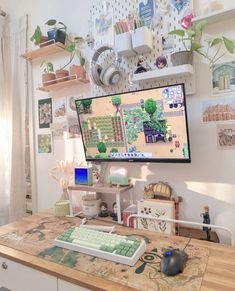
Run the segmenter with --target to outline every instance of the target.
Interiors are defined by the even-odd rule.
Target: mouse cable
[[[189,244],[191,240],[191,235],[190,233],[190,237],[183,250],[184,251],[187,247]]]

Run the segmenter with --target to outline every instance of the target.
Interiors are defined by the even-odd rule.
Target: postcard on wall
[[[80,136],[80,129],[77,116],[67,116],[67,122],[68,134],[68,138],[76,138]]]
[[[151,24],[152,24],[152,20],[154,16],[154,2],[153,0],[149,0],[145,1],[141,0],[140,2],[139,0],[139,15],[140,19],[144,21],[145,25],[150,28]]]
[[[53,118],[54,122],[60,121],[61,119],[65,119],[66,117],[66,98],[62,98],[58,99],[54,99],[53,102]]]
[[[218,149],[224,150],[235,149],[235,124],[220,124],[218,125],[217,126],[217,141]]]
[[[202,112],[203,122],[219,121],[234,120],[235,120],[235,96],[231,97],[221,98],[210,99],[203,101],[202,106]]]
[[[44,99],[38,100],[38,114],[39,124],[39,128],[48,128],[50,127],[50,123],[52,123],[52,99],[50,98],[46,98],[48,99]]]
[[[53,138],[62,138],[64,136],[64,132],[67,132],[67,123],[65,122],[58,122],[50,124],[50,128]]]
[[[52,152],[52,135],[50,134],[38,134],[37,137],[37,141],[38,151],[37,149],[38,154],[51,154]]]
[[[94,36],[96,48],[97,47],[104,45],[114,45],[114,41],[113,22],[113,10],[111,6],[111,2],[107,0],[103,0],[105,1],[102,1],[102,8],[100,14],[95,17],[94,22]]]
[[[173,234],[175,230],[175,225],[172,223],[168,223],[164,221],[159,221],[151,219],[152,218],[161,218],[159,217],[165,218],[169,218],[174,219],[175,215],[174,201],[166,201],[155,199],[146,199],[137,202],[137,213],[140,215],[144,215],[149,217],[149,219],[147,218],[141,218],[136,220],[136,222],[135,227],[139,229],[144,229],[152,231],[155,231],[168,234]]]
[[[215,65],[212,70],[212,93],[215,94],[219,94],[228,92],[235,91],[235,63],[233,60],[232,62],[228,62]]]
[[[84,97],[82,96],[77,96],[79,97],[75,96],[77,97],[73,96],[68,96],[67,99],[67,108],[66,106],[67,111],[67,115],[75,115],[77,114],[76,111],[75,99],[79,99]]]

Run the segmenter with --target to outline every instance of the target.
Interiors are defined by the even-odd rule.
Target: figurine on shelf
[[[119,220],[117,218],[117,204],[118,203],[114,202],[112,207],[112,211],[111,216],[114,221],[115,221]]]
[[[161,56],[157,57],[155,64],[158,69],[161,69],[167,66],[167,60],[165,56]]]
[[[105,217],[109,216],[108,212],[108,208],[107,203],[103,202],[100,204],[100,212],[99,216],[101,217]]]
[[[200,214],[202,215],[201,216],[203,217],[203,223],[206,224],[210,224],[209,208],[208,206],[204,206],[204,212]],[[211,241],[211,228],[209,227],[203,226],[203,231],[205,231],[207,236],[206,240],[209,241]]]
[[[146,58],[144,56],[140,55],[138,60],[137,67],[138,68],[134,71],[134,75],[135,74],[146,72],[150,70],[151,70],[151,68],[146,61]]]

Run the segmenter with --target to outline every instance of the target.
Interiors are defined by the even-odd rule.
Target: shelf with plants
[[[41,91],[48,92],[52,92],[57,91],[63,89],[67,87],[70,87],[78,85],[84,85],[89,83],[89,80],[82,78],[80,78],[76,75],[71,75],[65,77],[54,79],[52,84],[52,81],[48,81],[49,85],[48,86],[46,81],[45,83],[38,88],[37,89]]]
[[[182,65],[165,68],[156,70],[149,71],[137,74],[134,74],[133,78],[132,79],[133,82],[141,82],[154,80],[161,79],[171,78],[175,77],[179,77],[192,76],[194,73],[194,69],[192,65],[188,64],[184,65]]]
[[[55,42],[54,40],[50,41],[47,41],[41,44],[41,47],[35,49],[29,50],[20,56],[27,60],[31,61],[35,59],[44,57],[50,55],[55,54],[60,52],[65,51],[65,45],[59,42]]]
[[[216,11],[206,14],[195,17],[192,20],[192,22],[197,23],[195,22],[206,21],[208,25],[209,24],[215,23],[217,22],[226,20],[231,19],[235,17],[235,7],[233,8],[229,8]]]

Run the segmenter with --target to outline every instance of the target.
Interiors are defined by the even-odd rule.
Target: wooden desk
[[[2,262],[6,259],[10,262],[15,262],[25,267],[26,265],[30,269],[39,271],[48,276],[45,280],[55,287],[41,287],[40,285],[43,281],[37,282],[33,281],[34,287],[30,290],[59,291],[85,290],[79,287],[73,288],[75,287],[69,288],[64,285],[67,282],[94,290],[118,291],[133,290],[137,290],[112,281],[111,281],[61,265],[49,261],[3,245],[0,245],[0,255],[1,259],[0,268],[0,286],[1,284],[1,275],[8,270],[2,271],[3,266]],[[226,290],[230,291],[235,290],[235,248],[218,244],[201,241],[192,239],[193,245],[206,248],[209,250],[209,255],[208,262],[201,286],[201,290],[206,291]],[[36,219],[53,216],[48,212],[47,212],[34,215],[4,226],[0,227],[0,236],[14,231],[19,227],[29,229],[30,227]],[[152,240],[167,242],[172,239],[176,242],[180,242],[184,245],[186,241],[185,238],[181,237],[162,235],[156,233],[130,229],[124,226],[116,225],[117,231],[125,233],[135,233],[151,235]],[[31,289],[14,289],[11,287],[14,291],[27,291]],[[99,221],[94,221],[95,224],[109,224]],[[67,218],[71,221],[77,220],[79,218]],[[57,284],[53,281],[53,277],[57,280]],[[39,285],[39,289],[36,289],[37,285]],[[34,240],[31,244],[35,244]],[[57,286],[65,286],[60,288]],[[14,280],[18,278],[13,278]]]

